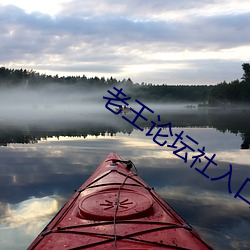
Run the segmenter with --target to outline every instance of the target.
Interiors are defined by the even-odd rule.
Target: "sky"
[[[27,0],[0,0],[0,67],[19,69],[32,69],[40,73],[63,76],[72,76],[103,77],[107,78],[114,77],[120,80],[127,78],[139,83],[143,82],[157,84],[216,84],[225,81],[229,82],[242,77],[243,73],[241,65],[246,62],[250,62],[250,0],[244,0],[224,0],[180,0],[176,1],[164,0],[128,0],[124,1],[110,0],[45,0],[41,1]]]

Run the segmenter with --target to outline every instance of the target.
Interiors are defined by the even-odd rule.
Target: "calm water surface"
[[[116,151],[123,159],[131,159],[137,167],[140,176],[151,186],[216,249],[250,249],[250,206],[239,198],[234,198],[235,194],[250,174],[249,128],[250,128],[249,111],[240,111],[216,110],[211,111],[194,109],[196,110],[177,110],[169,112],[158,111],[161,116],[161,123],[172,122],[173,138],[157,138],[162,142],[167,139],[168,143],[163,148],[152,141],[153,136],[144,136],[151,126],[150,120],[157,122],[157,116],[149,117],[149,123],[137,120],[144,131],[136,129],[121,117],[110,113],[86,113],[84,118],[71,119],[70,117],[54,120],[49,118],[42,121],[33,120],[25,121],[20,119],[16,122],[6,119],[0,121],[0,189],[0,237],[1,249],[25,249],[79,186],[87,179],[100,163],[111,151]],[[216,153],[214,160],[218,166],[211,164],[205,173],[214,179],[225,174],[230,170],[229,164],[233,167],[231,182],[232,195],[228,190],[228,176],[218,181],[211,181],[199,173],[195,168],[203,169],[207,162],[204,158],[191,169],[192,158],[204,145],[207,158],[211,158]],[[189,154],[187,162],[173,154],[173,148],[166,147],[174,142],[177,134],[184,130],[183,140],[197,152],[185,151]],[[242,190],[241,195],[250,201],[250,182]],[[187,139],[186,134],[197,141],[198,145]],[[167,127],[162,133],[168,133]],[[151,133],[156,134],[156,127]],[[178,142],[177,147],[183,146]],[[129,113],[128,118],[134,116]]]

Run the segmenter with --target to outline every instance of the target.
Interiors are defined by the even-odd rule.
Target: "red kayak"
[[[93,174],[76,192],[32,243],[28,249],[104,249],[121,249],[125,250],[140,249],[190,249],[194,250],[203,249],[212,249],[190,225],[174,211],[172,207],[168,204],[131,169],[135,166],[131,161],[125,161],[115,153],[110,153]]]

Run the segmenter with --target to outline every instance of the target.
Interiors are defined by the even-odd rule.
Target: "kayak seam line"
[[[187,250],[187,248],[180,247],[156,242],[142,240],[140,239],[132,238],[135,236],[139,236],[143,234],[149,233],[161,230],[177,229],[181,229],[188,230],[184,227],[178,226],[173,226],[169,227],[165,226],[166,227],[159,227],[142,231],[137,232],[122,236],[123,235],[117,235],[117,240],[121,240],[126,239],[134,241],[139,241],[150,244],[157,245],[164,247],[168,247],[176,249],[180,249]],[[77,248],[71,248],[71,250],[81,249],[82,247],[86,248],[87,247],[91,247],[97,245],[108,243],[113,241],[114,235],[106,234],[100,234],[87,232],[69,231],[56,231],[52,233],[62,233],[77,234],[92,235],[97,236],[101,236],[112,237],[112,239],[108,239],[106,240],[93,243],[83,246],[75,247]]]
[[[119,220],[115,222],[118,224],[141,224],[158,225],[166,225],[179,226],[179,225],[171,223],[164,222],[152,221],[135,221],[123,220]],[[75,228],[79,228],[93,226],[101,226],[106,225],[113,224],[113,221],[106,221],[102,222],[94,223],[83,225],[74,226],[64,227],[58,227],[59,230]]]
[[[114,185],[121,185],[121,183],[107,183],[103,184],[100,184],[92,186],[87,187],[89,188],[93,188],[105,186]],[[142,186],[138,184],[128,183],[126,185],[126,183],[123,185],[132,186],[136,186],[140,187]],[[78,191],[83,191],[87,188],[80,190]]]
[[[179,226],[174,224],[172,225],[165,226],[161,227],[157,227],[152,229],[142,230],[144,231],[138,231],[131,234],[125,235],[124,236],[118,235],[118,237],[123,238],[125,238],[133,236],[139,235],[156,231],[161,230],[178,229],[183,229],[189,231],[189,229],[184,226]],[[76,231],[65,230],[65,228],[59,228],[59,229],[48,231],[46,232],[46,236],[47,234],[58,233],[80,234],[104,236],[108,236],[112,237],[115,235],[109,234],[94,233],[90,232]]]

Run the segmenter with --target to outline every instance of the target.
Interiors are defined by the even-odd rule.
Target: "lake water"
[[[135,123],[143,129],[143,132],[134,127],[119,115],[115,115],[107,110],[104,106],[97,110],[80,112],[72,110],[54,111],[52,107],[33,107],[28,111],[33,114],[26,117],[23,112],[20,116],[11,117],[11,112],[0,119],[0,239],[1,249],[25,249],[79,186],[87,179],[100,163],[111,151],[115,151],[123,158],[132,160],[136,166],[141,177],[151,186],[189,223],[203,236],[208,243],[216,249],[250,249],[250,212],[249,205],[238,197],[234,196],[246,179],[250,177],[250,110],[209,109],[200,110],[196,108],[188,109],[181,105],[175,106],[150,107],[155,111],[154,115],[145,110],[144,115],[148,121],[139,118]],[[209,159],[215,154],[214,162],[218,165],[210,164],[205,173],[211,178],[219,177],[229,172],[231,163],[232,167],[232,173],[230,185],[233,194],[228,192],[228,184],[229,176],[217,181],[212,181],[201,174],[195,168],[202,170],[208,162],[204,157],[191,168],[192,157],[199,154],[198,150],[205,146],[205,156]],[[173,153],[173,148],[166,146],[173,144],[178,134],[183,131],[183,141],[196,151],[187,150],[187,162]],[[169,134],[167,138],[157,136],[156,140],[162,143],[167,139],[167,145],[160,146],[152,140],[159,128],[154,128],[151,132],[154,136],[145,136],[152,124],[151,120],[160,125],[171,122],[173,135],[171,138],[168,126],[160,134]],[[250,182],[249,181],[239,195],[250,201]],[[133,120],[136,114],[126,114],[127,118]],[[179,148],[184,146],[179,142],[175,145]],[[188,139],[186,135],[195,140],[197,144]],[[184,152],[179,152],[180,156],[184,157]]]

